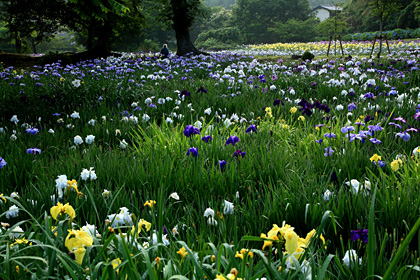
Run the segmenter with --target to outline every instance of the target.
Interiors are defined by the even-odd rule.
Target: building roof
[[[342,7],[334,6],[327,6],[322,5],[318,6],[312,9],[315,10],[320,9],[324,9],[330,11],[342,11]]]

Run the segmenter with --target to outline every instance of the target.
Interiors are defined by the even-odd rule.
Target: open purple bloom
[[[1,156],[0,159],[0,169],[2,169],[7,163]]]
[[[420,112],[418,112],[414,115],[414,119],[419,120],[420,122]]]
[[[219,160],[218,165],[218,167],[222,170],[226,165],[226,161],[224,160]]]
[[[349,131],[353,131],[356,129],[352,126],[344,126],[346,127],[342,127],[341,130],[342,133],[348,133]]]
[[[351,240],[354,241],[361,239],[364,243],[367,243],[368,241],[368,229],[358,229],[356,230],[351,230]]]
[[[239,142],[239,138],[238,137],[234,135],[235,136],[230,136],[226,142],[225,144],[227,145],[232,144],[234,147],[235,143]]]
[[[348,111],[352,111],[358,108],[356,107],[355,103],[350,103],[348,106]]]
[[[321,139],[317,140],[314,141],[320,144],[324,141],[323,140],[322,137]]]
[[[199,129],[191,125],[187,125],[184,131],[185,132],[183,132],[186,137],[190,137],[192,135],[196,134],[200,134],[200,133]]]
[[[326,138],[336,138],[336,135],[333,133],[325,133],[324,136]]]
[[[378,159],[378,163],[379,167],[384,168],[386,164],[385,161],[379,160]]]
[[[186,155],[190,155],[190,152],[192,156],[197,157],[198,155],[198,149],[196,147],[192,147],[190,148],[189,148]]]
[[[284,107],[284,102],[280,99],[275,99],[273,102],[273,106],[279,106],[280,104],[281,103]]]
[[[370,125],[368,126],[369,130],[376,132],[377,131],[381,131],[384,129],[378,124],[376,125]]]
[[[180,92],[182,93],[179,94],[180,99],[182,96],[190,96],[190,92],[186,91],[188,90],[184,90]]]
[[[36,128],[30,128],[26,129],[26,131],[27,135],[28,133],[32,135],[35,135],[40,131]]]
[[[403,123],[407,123],[405,119],[401,117],[396,117],[398,118],[393,118],[393,120],[400,121]]]
[[[409,141],[410,137],[410,135],[408,133],[404,132],[399,132],[401,133],[397,133],[395,136],[396,139],[397,137],[398,136],[404,140],[405,142]]]
[[[325,151],[324,156],[327,157],[332,155],[334,151],[331,147],[327,147],[329,148],[325,148]]]
[[[203,137],[202,138],[201,140],[207,143],[212,141],[213,140],[212,136],[208,135],[207,135]]]
[[[247,153],[240,150],[236,150],[233,155],[233,157],[237,157],[238,158],[240,156],[242,156],[242,159],[246,154]]]
[[[248,133],[252,132],[256,132],[257,128],[256,125],[250,125],[246,130],[245,132]]]
[[[203,86],[199,86],[201,87],[196,91],[196,93],[200,92],[205,93],[207,93],[207,91]]]
[[[396,127],[401,129],[402,127],[402,126],[393,122],[389,122],[391,123],[388,123],[388,125],[392,125]]]
[[[368,140],[374,144],[381,144],[381,141],[376,138],[371,138]]]
[[[41,149],[37,148],[28,148],[27,151],[28,154],[37,154],[35,153],[41,154]]]

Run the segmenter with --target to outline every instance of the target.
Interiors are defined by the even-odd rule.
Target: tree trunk
[[[200,54],[201,52],[197,50],[191,41],[189,31],[189,24],[187,20],[186,21],[187,16],[186,14],[187,12],[185,0],[171,0],[171,3],[173,11],[173,17],[174,29],[176,34],[177,46],[177,56],[183,56],[189,53]]]
[[[21,52],[22,54],[22,42],[17,31],[14,32],[15,46],[15,52],[20,54]]]
[[[382,18],[380,21],[380,40],[379,47],[379,51],[377,55],[377,58],[380,59],[380,57],[382,50],[382,39],[383,41],[382,34]]]
[[[98,38],[96,44],[93,48],[87,50],[92,54],[98,57],[105,57],[110,55],[111,54],[111,50],[110,45],[112,29],[108,20],[105,20],[104,24],[103,25],[98,31]]]

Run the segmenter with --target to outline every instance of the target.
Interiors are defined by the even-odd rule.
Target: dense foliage
[[[25,70],[9,67],[0,69],[0,132],[0,255],[0,278],[5,279],[51,278],[66,279],[325,279],[362,279],[380,276],[384,279],[412,279],[419,276],[419,255],[418,230],[420,225],[419,176],[419,123],[420,117],[419,56],[404,49],[419,48],[419,42],[391,42],[391,53],[379,62],[363,56],[372,46],[364,43],[345,43],[345,50],[352,58],[319,59],[326,53],[327,43],[259,45],[236,51],[161,59],[157,56],[126,54],[120,58],[110,57],[66,65],[57,62]],[[286,56],[306,49],[316,56],[312,61],[290,61]]]

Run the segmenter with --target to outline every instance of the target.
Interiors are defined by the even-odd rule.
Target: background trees
[[[42,51],[57,49],[74,51],[83,49],[96,56],[104,56],[113,51],[159,51],[163,43],[167,43],[172,51],[176,48],[179,55],[200,52],[194,45],[206,49],[222,49],[231,48],[241,44],[250,44],[284,42],[309,41],[328,38],[332,33],[341,35],[348,33],[405,28],[418,28],[420,20],[420,5],[418,0],[343,0],[339,2],[333,0],[111,0],[0,0],[0,50],[37,53],[40,47]],[[331,6],[337,4],[343,8],[341,15],[318,23],[311,9],[321,4]],[[53,49],[53,45],[62,47]],[[401,5],[393,5],[396,1]]]

